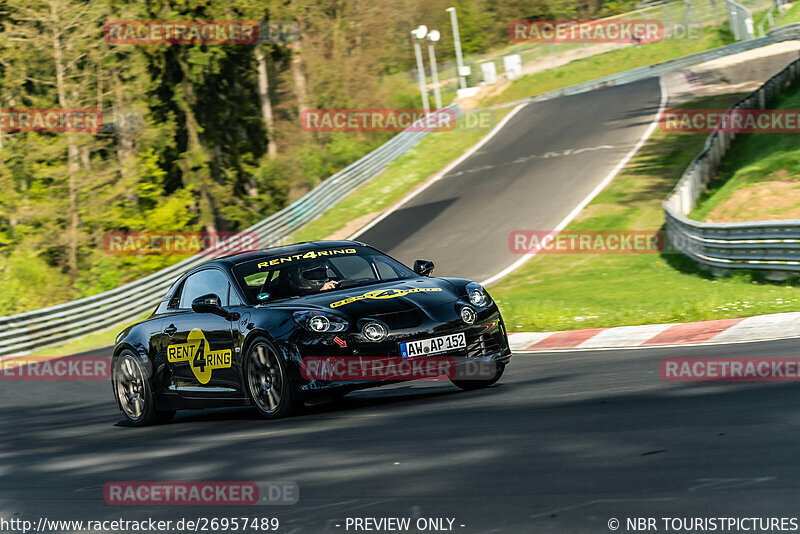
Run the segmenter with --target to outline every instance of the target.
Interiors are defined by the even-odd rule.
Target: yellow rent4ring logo
[[[411,289],[399,289],[377,290],[371,291],[361,295],[347,298],[330,304],[331,309],[344,305],[361,300],[368,299],[388,299],[405,296],[410,293],[427,292],[438,292],[443,290],[440,288],[415,288]]]
[[[213,369],[231,368],[231,349],[211,351],[204,334],[200,329],[192,329],[187,337],[187,343],[171,345],[167,347],[167,358],[170,363],[188,361],[193,373],[201,384],[206,384],[210,381]]]

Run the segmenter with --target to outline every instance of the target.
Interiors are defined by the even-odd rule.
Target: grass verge
[[[800,22],[800,2],[793,2],[788,10],[778,17],[777,21],[777,25],[782,25],[796,22]]]
[[[377,214],[400,200],[407,194],[461,155],[478,142],[501,120],[510,112],[512,108],[481,112],[475,115],[490,118],[487,126],[472,129],[466,128],[464,116],[458,120],[456,128],[450,131],[431,133],[412,149],[392,162],[382,174],[363,185],[324,213],[321,217],[311,222],[290,237],[289,241],[294,242],[323,239],[351,227],[351,231],[343,232],[349,235],[366,223],[364,219]],[[353,225],[353,220],[359,223]]]
[[[709,189],[701,198],[696,209],[689,216],[697,220],[707,220],[711,212],[737,220],[762,220],[794,218],[786,213],[797,213],[799,199],[797,193],[787,195],[784,187],[777,187],[784,184],[792,188],[800,187],[800,150],[797,133],[753,133],[737,135],[723,161],[717,176],[709,185]],[[796,86],[792,90],[781,96],[776,104],[775,109],[800,109],[800,86]],[[748,202],[744,203],[736,201],[747,197]],[[771,195],[770,185],[777,186]],[[751,207],[758,207],[757,211],[752,211]]]
[[[489,106],[524,98],[639,67],[654,64],[733,43],[735,39],[726,26],[700,30],[703,36],[692,39],[672,39],[620,49],[578,60],[573,61],[561,67],[524,76],[516,80],[502,92],[481,101],[482,106]]]
[[[716,279],[683,256],[655,254],[595,254],[545,255],[539,254],[489,290],[499,304],[509,331],[546,331],[694,321],[741,317],[800,309],[800,289],[789,283],[772,283],[762,280],[757,273],[736,273],[730,277]],[[659,230],[664,221],[661,202],[673,187],[692,158],[701,150],[707,134],[665,133],[658,129],[611,184],[593,200],[566,230]],[[739,94],[691,101],[686,107],[727,108],[739,99]]]

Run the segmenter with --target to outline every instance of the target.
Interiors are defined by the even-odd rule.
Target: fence
[[[688,38],[688,31],[719,26],[725,19],[727,10],[733,32],[750,16],[752,26],[752,13],[775,6],[774,0],[740,0],[736,3],[741,9],[741,17],[731,20],[730,9],[726,9],[726,0],[659,0],[654,2],[643,2],[638,9],[602,19],[602,20],[629,19],[657,20],[663,24],[666,38]],[[483,80],[480,64],[490,61],[497,62],[498,74],[502,73],[502,57],[512,54],[520,54],[524,72],[529,73],[532,65],[552,68],[562,54],[567,54],[570,60],[602,53],[608,50],[608,44],[570,43],[519,43],[488,54],[467,54],[464,58],[465,65],[470,67],[471,73],[467,79],[469,87],[479,85]],[[454,97],[458,82],[455,62],[450,60],[438,62],[438,68],[441,90],[448,97]],[[417,82],[417,71],[413,69],[402,74],[410,81]],[[432,90],[432,77],[429,69],[425,79],[429,90]],[[763,21],[759,27],[759,37],[764,37]],[[751,39],[753,35],[737,36],[737,40]],[[628,44],[618,44],[612,46],[625,47],[634,45]],[[769,18],[771,27],[775,20],[770,13]],[[450,28],[441,28],[446,34]]]
[[[726,5],[728,13],[730,28],[737,40],[754,39],[754,25],[752,16],[750,10],[741,4],[733,0],[726,0]]]
[[[686,68],[716,59],[758,48],[784,40],[794,39],[796,34],[800,37],[799,32],[786,32],[774,35],[770,32],[766,37],[738,42],[715,49],[701,52],[673,60],[646,66],[584,82],[531,97],[496,105],[491,108],[500,108],[519,105],[523,103],[536,102],[564,96],[573,95],[603,87],[625,84],[646,79],[666,73]]]
[[[666,220],[666,235],[676,249],[717,274],[723,274],[732,269],[752,269],[765,270],[768,278],[783,279],[800,270],[800,220],[772,221],[729,223],[708,223],[691,220],[687,216],[696,206],[697,201],[716,172],[722,159],[737,134],[717,130],[709,136],[702,151],[688,166],[677,185],[663,203]],[[741,100],[729,110],[766,109],[774,102],[779,94],[800,78],[800,58],[770,79],[757,90]],[[776,32],[770,32],[773,38],[800,38],[800,23],[782,27]]]

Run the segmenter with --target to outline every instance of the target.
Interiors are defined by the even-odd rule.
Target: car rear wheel
[[[289,415],[294,407],[293,396],[285,364],[273,344],[263,338],[257,338],[249,345],[245,367],[245,371],[248,393],[252,402],[259,412],[261,416],[267,419],[276,419]]]
[[[152,392],[152,387],[140,361],[132,352],[125,350],[114,360],[113,374],[114,388],[122,411],[127,421],[134,426],[146,426],[170,421],[175,416],[175,411],[157,411]]]
[[[493,375],[488,378],[482,379],[451,379],[451,382],[456,386],[463,390],[474,390],[488,387],[494,384],[502,377],[506,365],[502,363],[498,363]]]

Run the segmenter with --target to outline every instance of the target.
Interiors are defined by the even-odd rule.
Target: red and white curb
[[[513,352],[528,352],[562,350],[644,347],[698,344],[728,343],[800,337],[800,312],[792,312],[757,316],[746,318],[716,320],[690,323],[631,326],[540,333],[522,332],[508,333],[509,342]]]

